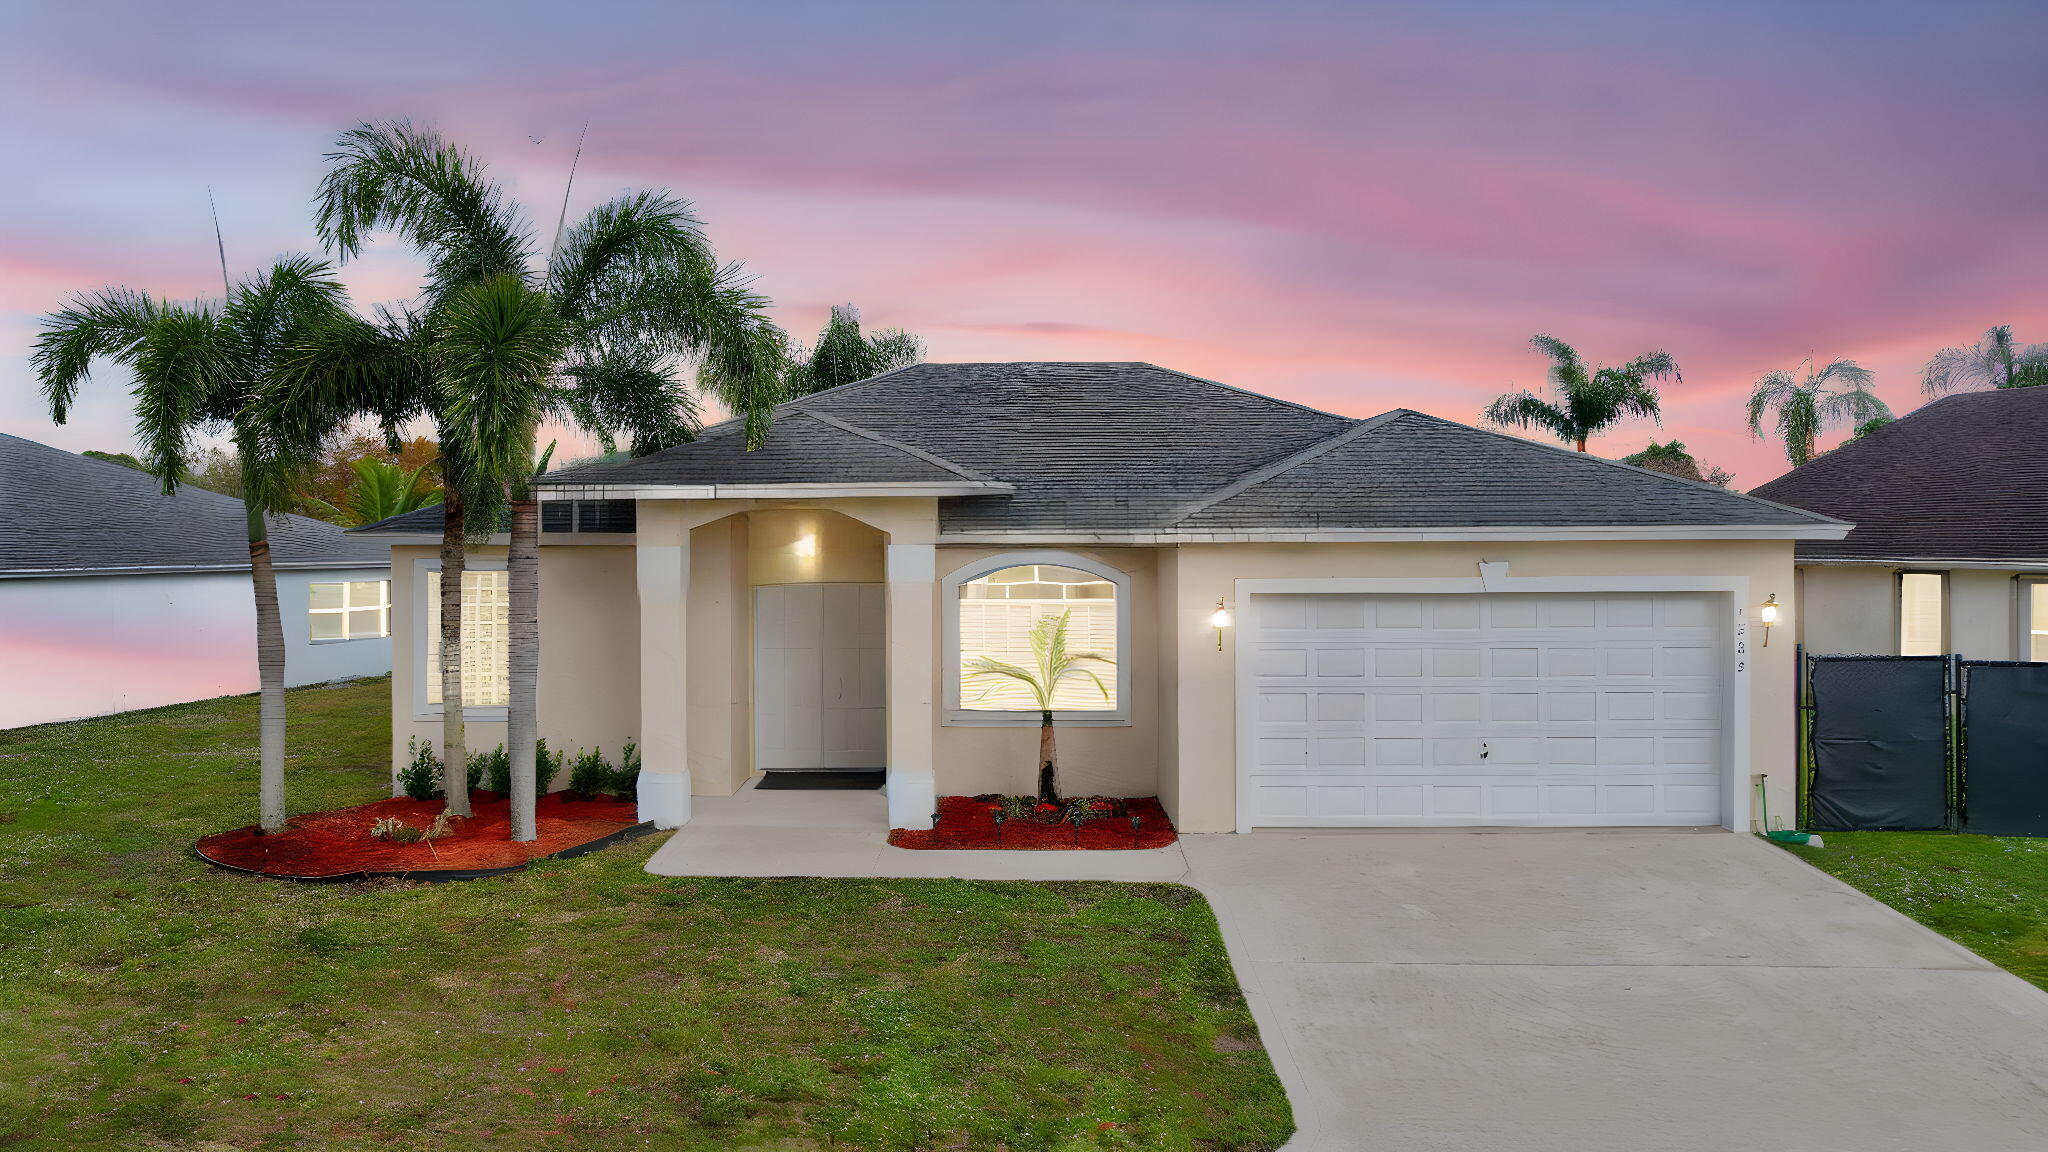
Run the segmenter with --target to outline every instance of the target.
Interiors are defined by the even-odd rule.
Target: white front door
[[[1246,662],[1237,716],[1250,730],[1241,750],[1240,795],[1252,826],[1508,825],[1713,825],[1723,820],[1726,677],[1715,597],[1703,594],[1287,594],[1252,594],[1239,659]]]
[[[885,766],[885,729],[884,584],[800,584],[757,586],[754,599],[755,767],[759,770],[879,769]]]

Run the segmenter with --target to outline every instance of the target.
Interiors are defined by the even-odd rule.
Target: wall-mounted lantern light
[[[1763,631],[1761,647],[1768,647],[1770,630],[1777,622],[1779,617],[1779,605],[1775,593],[1772,593],[1760,607],[1759,616]]]
[[[1216,608],[1210,619],[1210,623],[1217,633],[1217,650],[1222,651],[1224,631],[1233,625],[1233,614],[1223,599],[1219,598]]]

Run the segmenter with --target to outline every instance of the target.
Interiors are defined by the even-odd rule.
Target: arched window
[[[1128,581],[1125,574],[1073,553],[1031,552],[990,557],[955,571],[944,582],[947,658],[946,700],[949,720],[955,723],[1037,723],[1039,709],[1029,688],[1012,680],[971,676],[974,658],[984,657],[1035,670],[1031,630],[1046,617],[1067,616],[1067,650],[1097,654],[1113,663],[1089,662],[1082,666],[1096,673],[1096,679],[1074,676],[1061,681],[1054,698],[1056,716],[1067,722],[1123,723],[1128,721]]]

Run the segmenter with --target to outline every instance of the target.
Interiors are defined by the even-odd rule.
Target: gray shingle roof
[[[1195,508],[1179,523],[1192,528],[1302,527],[1307,528],[1399,528],[1492,526],[1801,525],[1817,522],[1809,513],[1762,503],[1727,490],[1467,426],[1410,410],[1397,410],[1358,425],[1352,435],[1270,476]]]
[[[548,476],[542,485],[746,483],[856,483],[872,479],[923,478],[917,467],[943,467],[1013,485],[1014,493],[942,498],[940,523],[944,532],[1213,532],[1275,528],[1364,529],[1446,526],[1816,526],[1828,520],[1731,492],[1402,410],[1362,422],[1142,363],[967,363],[917,365],[781,405],[766,449],[742,453],[735,424],[720,425],[698,441],[633,461],[587,465]],[[915,457],[879,451],[892,445],[912,449]]]
[[[1857,526],[1844,540],[1800,542],[1800,559],[1923,561],[1972,560],[2048,563],[2048,386],[1960,394],[1934,401],[1896,421],[1837,448],[1753,491],[1755,495],[1855,522]]]
[[[573,485],[583,477],[609,484],[779,484],[815,482],[821,475],[836,483],[937,483],[986,481],[985,477],[914,448],[850,426],[830,416],[799,408],[781,414],[765,444],[755,451],[746,451],[743,429],[736,421],[718,425],[683,450],[672,450],[630,460],[585,464],[549,473],[549,485]]]
[[[248,569],[248,548],[244,505],[238,500],[186,485],[165,497],[156,478],[118,464],[91,459],[7,434],[0,434],[0,575],[91,573],[141,569]],[[270,540],[278,567],[381,566],[390,563],[388,546],[348,538],[339,527],[306,517],[289,516],[270,522]]]

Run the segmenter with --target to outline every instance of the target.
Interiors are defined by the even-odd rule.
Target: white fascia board
[[[17,579],[174,574],[236,573],[249,571],[251,565],[243,563],[214,565],[144,565],[121,567],[22,569],[0,571],[0,579]],[[389,561],[351,560],[347,561],[305,562],[272,565],[275,571],[343,569],[382,569],[390,567]]]
[[[733,499],[809,499],[859,497],[935,497],[1014,493],[1015,487],[1004,482],[958,481],[850,484],[830,483],[674,485],[651,484],[643,485],[601,484],[552,486],[547,490],[551,499],[663,499],[686,500]]]
[[[1494,526],[1336,530],[1315,528],[1276,528],[1201,531],[1178,529],[1125,532],[1066,532],[1029,530],[941,533],[940,544],[1108,544],[1384,542],[1767,540],[1842,539],[1853,526],[1833,523],[1804,525]]]
[[[1947,569],[2028,572],[2048,572],[2048,560],[2027,561],[2017,560],[1907,557],[1903,558],[1853,559],[1798,558],[1796,567],[1853,567],[1857,566],[1895,568],[1914,570]]]

